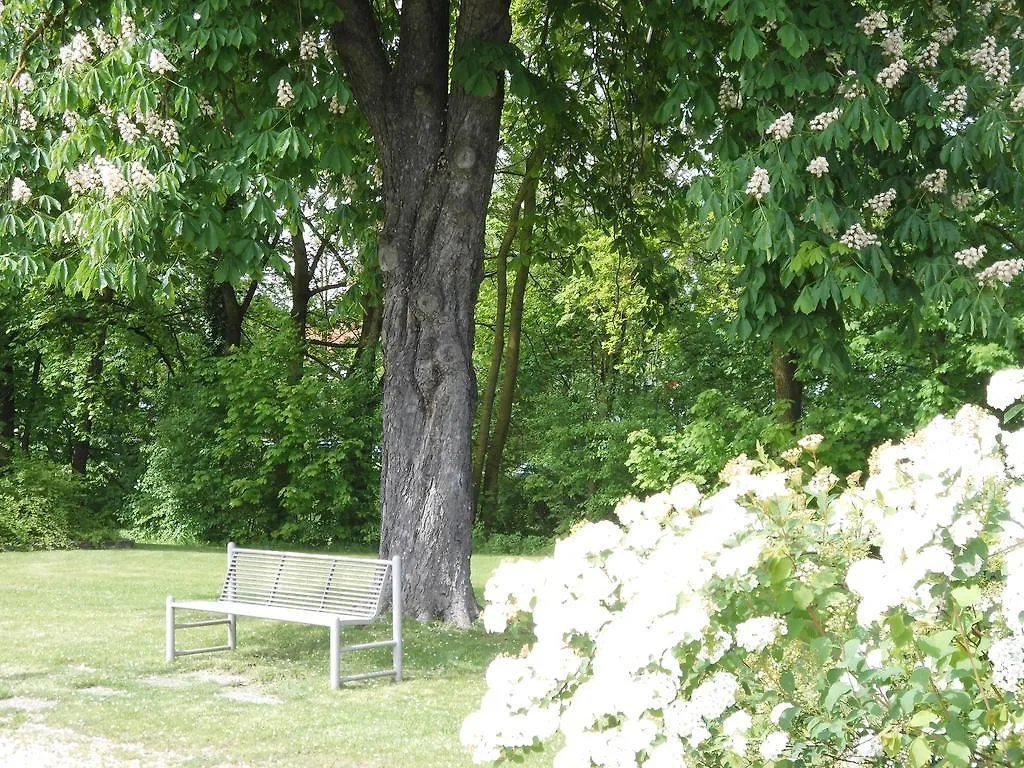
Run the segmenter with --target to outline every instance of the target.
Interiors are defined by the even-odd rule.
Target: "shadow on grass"
[[[514,632],[504,635],[487,634],[479,624],[467,630],[459,630],[440,623],[422,622],[406,619],[403,625],[403,663],[405,675],[411,678],[481,676],[491,661],[499,654],[517,655],[528,640],[527,635]],[[325,628],[239,619],[238,652],[242,657],[251,656],[267,661],[276,660],[289,662],[312,670],[328,664],[329,638]],[[349,671],[358,672],[391,667],[391,649],[383,648],[344,654],[341,662]],[[341,644],[350,645],[389,639],[391,635],[390,621],[382,621],[366,627],[343,627]]]

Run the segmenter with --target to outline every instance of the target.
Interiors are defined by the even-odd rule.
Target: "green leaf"
[[[967,744],[957,741],[950,741],[946,747],[945,755],[949,764],[955,768],[966,768],[970,765],[971,759],[971,749]]]
[[[805,609],[813,602],[814,594],[812,590],[805,584],[797,584],[793,589],[792,593],[795,604],[801,609]]]
[[[946,629],[928,635],[919,639],[918,643],[923,652],[929,656],[938,660],[948,657],[954,652],[955,648],[953,644],[953,640],[957,635],[957,631],[950,629]]]
[[[919,736],[911,743],[909,751],[910,761],[912,768],[921,768],[930,762],[932,754],[932,750],[924,738]]]
[[[825,697],[823,703],[826,710],[831,712],[840,698],[852,690],[852,687],[846,682],[841,680],[832,684]]]
[[[963,608],[971,607],[977,603],[981,598],[981,589],[977,586],[959,586],[951,590],[951,597],[956,604]]]
[[[940,717],[935,712],[926,709],[915,713],[910,719],[908,723],[909,727],[919,729],[939,721]]]

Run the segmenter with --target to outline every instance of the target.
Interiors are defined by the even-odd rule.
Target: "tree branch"
[[[13,85],[24,71],[29,47],[51,26],[59,24],[67,14],[69,8],[65,5],[58,13],[47,11],[39,25],[25,38],[18,55],[17,65],[8,81],[8,85]]]
[[[379,25],[369,0],[336,0],[337,5],[344,15],[344,19],[331,27],[331,37],[362,111],[378,136],[385,135],[388,106],[388,96],[392,82],[392,70],[381,40]]]

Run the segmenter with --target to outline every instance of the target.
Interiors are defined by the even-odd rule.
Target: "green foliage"
[[[671,486],[683,481],[692,481],[703,487],[709,487],[715,484],[719,472],[731,458],[742,453],[755,454],[760,446],[770,451],[778,451],[792,440],[791,434],[772,413],[759,413],[744,405],[736,402],[716,388],[700,392],[686,416],[685,423],[679,430],[658,436],[645,429],[629,434],[630,451],[626,463],[635,478],[635,487],[644,493]]]
[[[190,378],[182,377],[170,382],[137,498],[133,502],[132,516],[140,529],[173,540],[225,541],[278,541],[321,547],[342,541],[372,543],[376,528],[378,396],[371,384],[356,376],[345,380],[309,375],[296,384],[287,383],[287,364],[296,351],[290,339],[270,337],[222,358],[206,361]]]
[[[75,540],[86,538],[98,528],[97,521],[93,519],[87,504],[88,488],[83,478],[71,474],[68,468],[47,460],[28,457],[15,457],[0,473],[0,549],[48,549],[68,547]]]

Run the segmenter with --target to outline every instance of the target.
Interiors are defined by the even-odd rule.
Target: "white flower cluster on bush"
[[[967,405],[953,417],[940,417],[900,444],[885,443],[870,455],[868,481],[837,492],[807,492],[807,477],[833,474],[816,459],[822,436],[806,443],[802,457],[785,465],[739,457],[722,472],[723,487],[707,497],[690,483],[643,500],[627,499],[617,507],[618,522],[588,523],[557,544],[552,558],[502,563],[486,587],[485,627],[495,633],[511,626],[533,638],[519,656],[496,658],[487,673],[488,689],[479,708],[463,723],[462,738],[479,764],[507,759],[561,735],[555,768],[674,768],[751,765],[932,765],[931,756],[954,755],[950,765],[1011,765],[1023,753],[1024,697],[1024,433],[1008,432],[982,408]],[[987,392],[992,406],[1004,409],[1024,395],[1024,370],[996,373]]]

